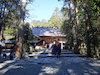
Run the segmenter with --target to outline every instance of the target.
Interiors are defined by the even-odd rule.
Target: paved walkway
[[[44,57],[46,58],[42,57],[44,58],[40,57],[36,58],[33,57],[31,58],[26,59],[18,60],[7,61],[3,63],[0,63],[0,75],[100,75],[100,60],[94,60],[89,58],[83,57],[85,58],[81,57],[62,57],[58,59],[59,58],[53,57]],[[48,54],[46,53],[41,53],[39,50],[39,53],[44,54]],[[69,52],[67,55],[70,54]]]

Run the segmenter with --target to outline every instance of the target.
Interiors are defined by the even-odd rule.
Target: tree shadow
[[[22,63],[16,63],[14,62],[6,64],[3,68],[0,69],[0,75],[100,75],[100,64],[98,61],[97,63],[91,62],[77,62],[79,63],[71,62],[66,62],[68,61],[64,62],[60,61],[55,63],[51,63],[41,64],[43,63],[37,64],[29,63],[29,62],[24,64]]]

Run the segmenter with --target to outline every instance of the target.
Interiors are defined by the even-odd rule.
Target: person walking
[[[33,43],[33,48],[35,52],[36,43]]]
[[[47,49],[49,49],[49,43],[47,43]]]
[[[51,48],[52,48],[52,54],[55,54],[56,56],[57,50],[57,46],[55,42],[54,43]]]
[[[5,51],[3,54],[3,58],[6,59],[7,55]]]
[[[14,54],[13,50],[11,50],[10,53],[10,60],[13,60]]]
[[[61,52],[61,46],[60,42],[57,46],[57,58],[60,58]]]

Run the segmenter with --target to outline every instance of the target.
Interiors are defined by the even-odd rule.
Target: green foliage
[[[54,12],[51,17],[48,21],[48,26],[51,27],[58,27],[60,29],[62,25],[62,15],[57,7],[54,11]]]
[[[63,23],[62,28],[61,26],[61,31],[67,35],[71,35],[72,33],[72,28],[71,21],[69,20],[65,20]]]
[[[29,26],[29,23],[27,23],[22,27],[24,28],[23,33],[24,34],[23,37],[23,49],[25,53],[25,51],[29,52],[30,51],[29,46],[30,46],[30,42],[32,42],[33,38],[32,31]]]
[[[47,25],[47,21],[45,20],[40,21],[38,20],[33,20],[32,23],[34,26],[39,27],[46,27]]]
[[[56,17],[57,16],[51,16],[50,20],[48,22],[48,27],[56,27],[60,28],[62,24],[62,23],[61,19]]]
[[[5,39],[8,40],[12,38],[15,38],[16,34],[16,29],[6,26],[5,31],[4,29],[4,34],[3,34]]]
[[[88,6],[89,4],[88,10],[91,10],[88,12],[93,12],[93,14],[96,14],[94,15],[99,14],[100,14],[100,0],[91,0],[87,1]]]
[[[19,0],[13,0],[12,2],[11,0],[6,0],[6,1],[2,0],[0,1],[0,36],[2,36],[2,38],[0,38],[0,40],[3,39],[5,36],[8,36],[11,33],[12,34],[12,32],[8,32],[8,35],[7,35],[7,31],[10,31],[10,30],[13,31],[13,30],[11,30],[11,29],[13,29],[13,28],[17,27],[16,25],[18,24],[19,18],[20,17],[20,13],[19,12],[20,11],[20,5],[19,4],[20,1]],[[7,26],[10,26],[8,27],[9,29],[6,28]],[[8,37],[8,40],[11,36]],[[7,29],[4,31],[4,29]],[[2,32],[4,32],[3,34]],[[10,29],[10,28],[12,28]],[[3,35],[5,35],[3,36]],[[14,34],[15,35],[15,34]],[[7,39],[7,38],[6,38]]]

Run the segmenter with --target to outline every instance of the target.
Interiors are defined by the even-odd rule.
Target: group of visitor
[[[14,54],[13,50],[11,50],[9,56],[10,60],[13,60],[14,56]],[[3,56],[2,56],[6,61],[7,56],[6,52],[3,52]]]
[[[52,48],[52,54],[57,55],[57,58],[59,58],[61,53],[61,44],[59,42],[58,46],[54,41],[54,43],[51,48]]]
[[[61,54],[61,44],[60,43],[58,44],[55,43],[55,41],[52,43],[48,43],[46,44],[46,48],[47,50],[51,50],[52,48],[52,54],[57,55],[57,58],[59,58]],[[35,49],[36,45],[37,44],[33,43],[33,49]],[[44,52],[45,52],[45,51],[44,50]]]

